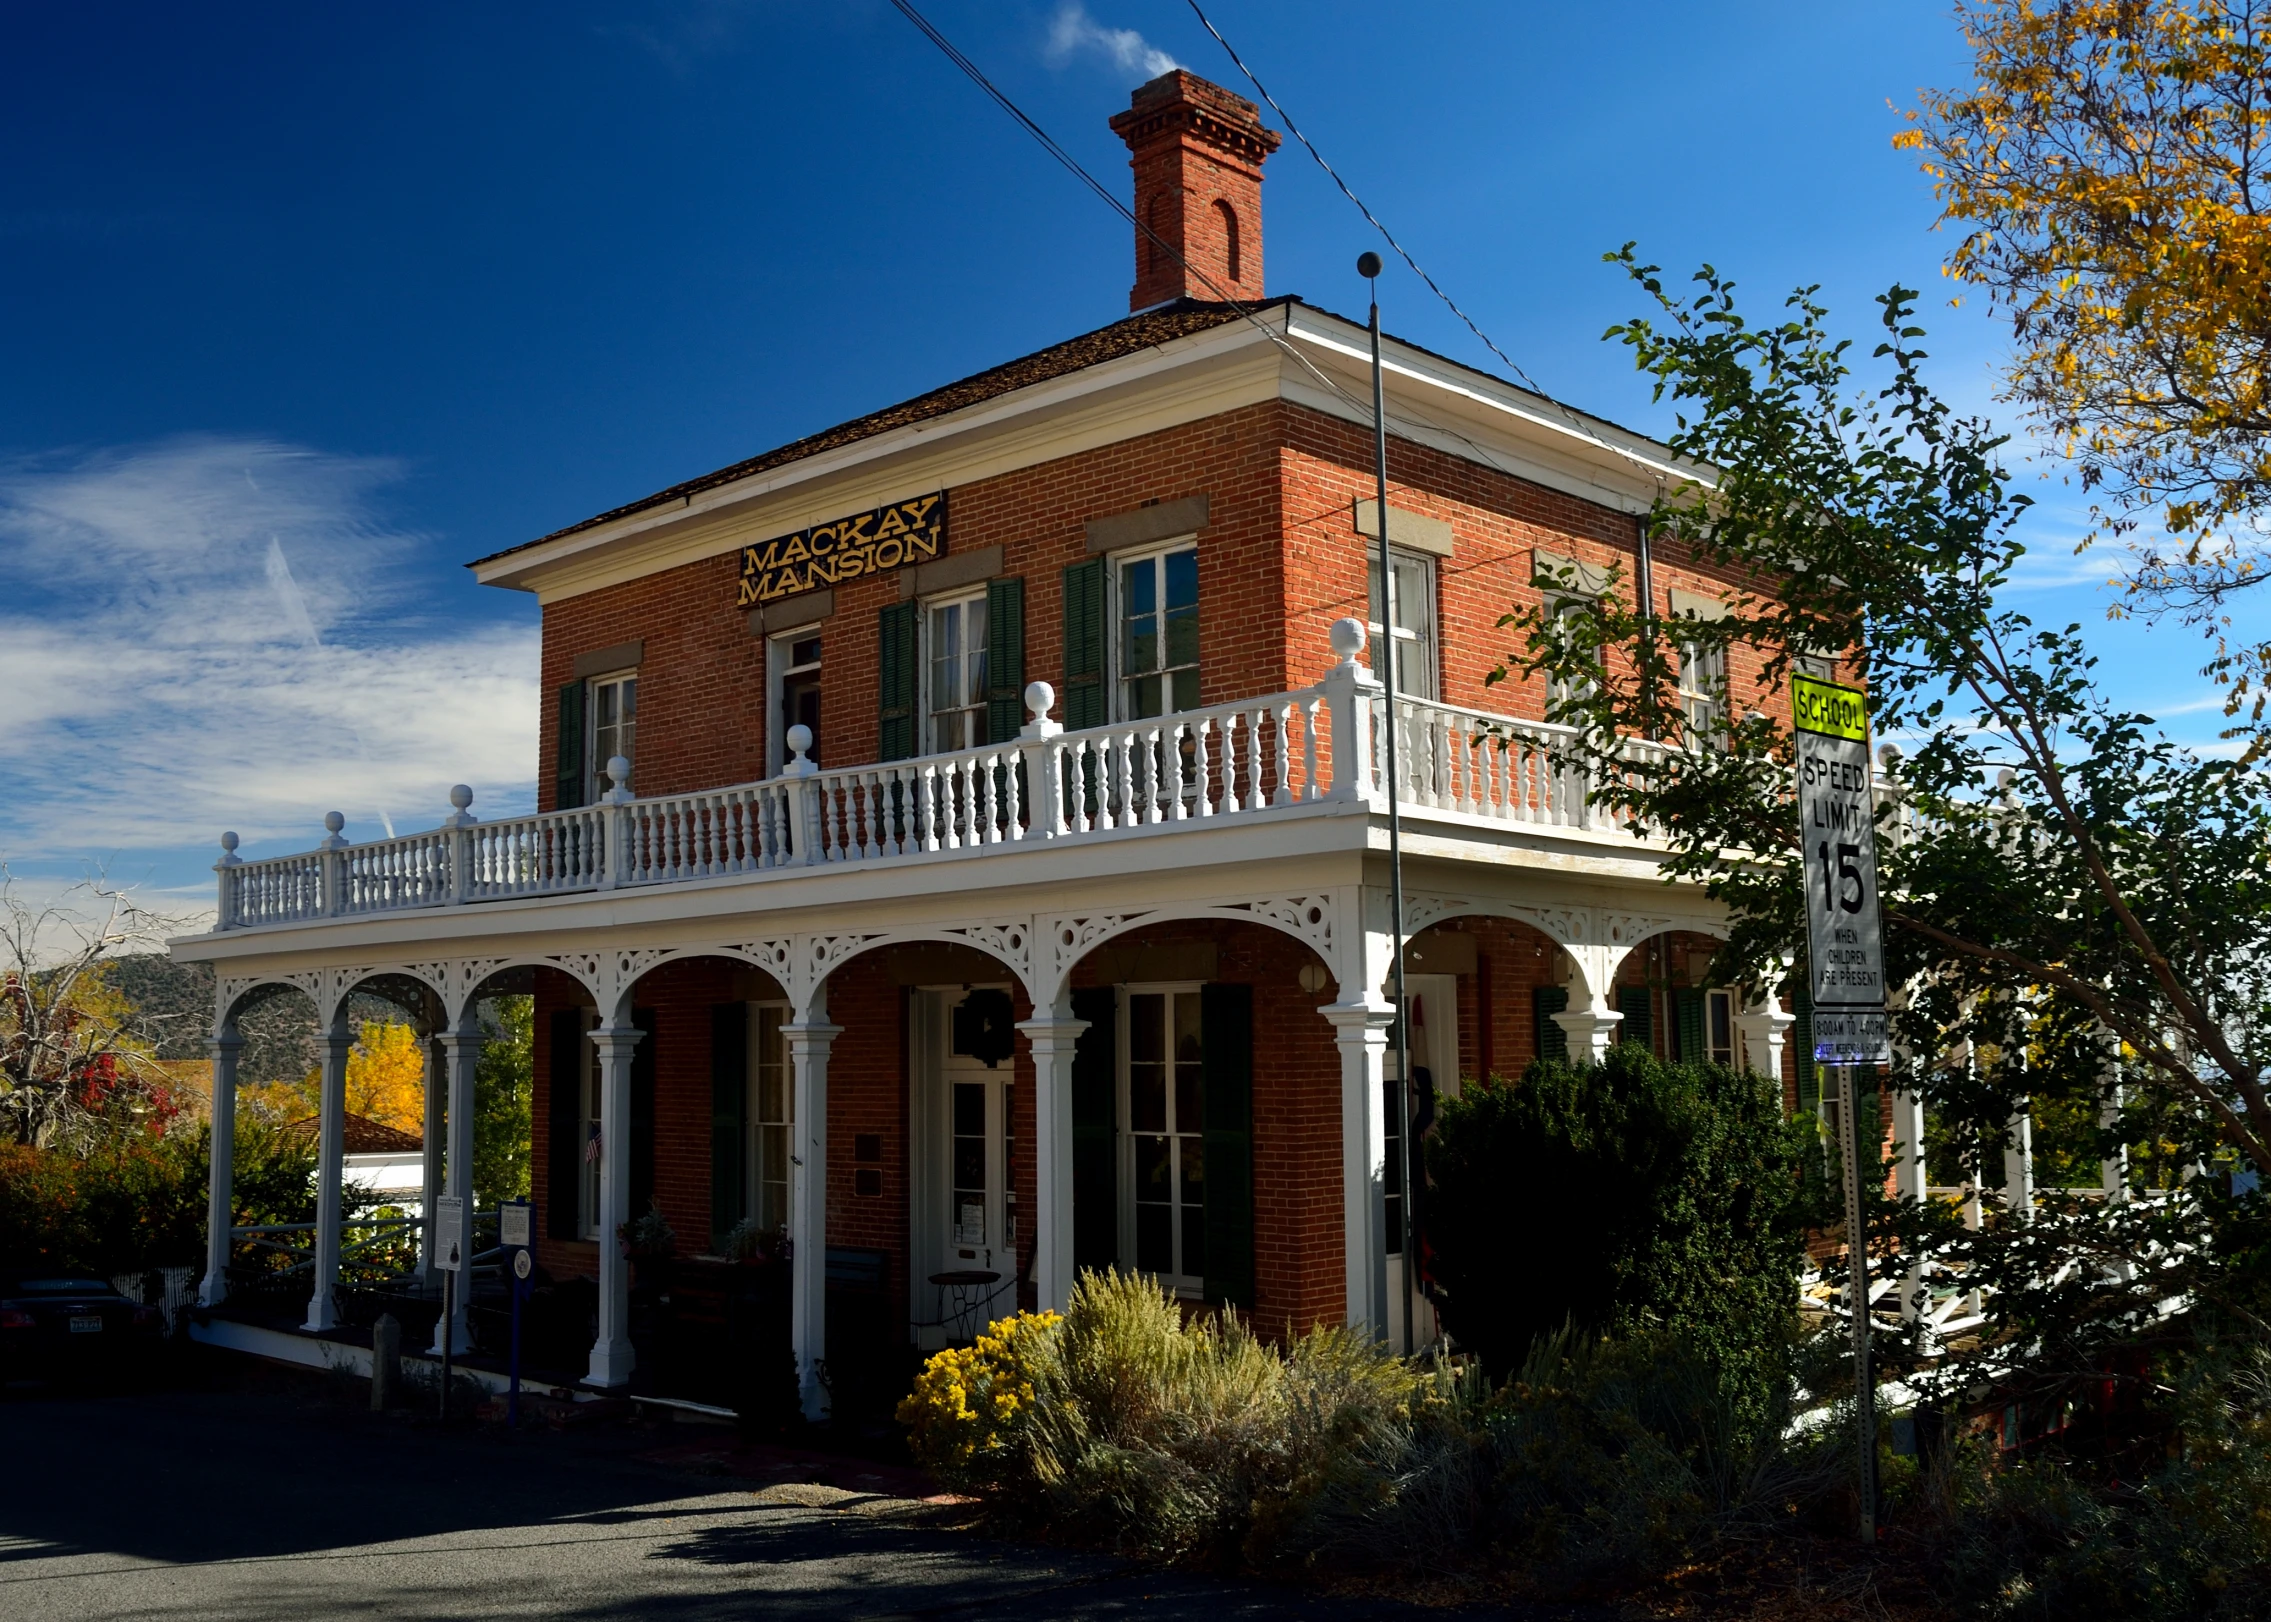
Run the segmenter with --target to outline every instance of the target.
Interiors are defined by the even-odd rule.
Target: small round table
[[[996,1271],[981,1269],[957,1269],[931,1274],[928,1281],[942,1290],[941,1325],[949,1327],[956,1342],[974,1341],[994,1286],[999,1283],[1001,1275]]]

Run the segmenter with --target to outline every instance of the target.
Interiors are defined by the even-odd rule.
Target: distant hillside
[[[108,978],[133,1007],[132,1032],[154,1045],[161,1059],[200,1059],[209,1056],[206,1045],[214,1013],[216,979],[211,965],[181,963],[161,952],[114,958],[107,968]],[[318,1065],[314,1010],[304,995],[289,993],[269,998],[239,1017],[239,1030],[246,1043],[239,1060],[239,1082],[245,1084],[298,1080]],[[364,1021],[403,1021],[403,1012],[382,999],[357,994],[349,1004],[350,1023],[359,1029]]]

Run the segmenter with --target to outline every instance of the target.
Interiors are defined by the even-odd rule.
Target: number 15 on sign
[[[1812,1062],[1840,1065],[1885,1063],[1891,1058],[1885,1010],[1885,978],[1874,844],[1874,809],[1865,698],[1858,690],[1794,674],[1792,687],[1807,916],[1814,1052],[1805,1057]]]

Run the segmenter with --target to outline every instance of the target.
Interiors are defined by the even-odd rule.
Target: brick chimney
[[[1130,295],[1131,312],[1180,298],[1207,301],[1258,299],[1264,288],[1260,196],[1263,163],[1281,139],[1261,124],[1256,105],[1184,70],[1174,70],[1136,89],[1129,108],[1109,121],[1131,150],[1136,217],[1136,279]],[[1155,244],[1144,225],[1167,246]]]

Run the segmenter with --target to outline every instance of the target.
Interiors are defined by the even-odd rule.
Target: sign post
[[[439,1405],[440,1418],[447,1419],[454,1343],[454,1314],[457,1279],[464,1266],[465,1238],[465,1203],[462,1197],[445,1195],[436,1198],[434,1214],[436,1229],[434,1252],[437,1264],[444,1274],[443,1317],[440,1336],[443,1352]]]
[[[523,1299],[528,1292],[533,1271],[532,1243],[533,1227],[533,1206],[525,1197],[500,1204],[500,1247],[509,1254],[511,1276],[508,1284],[511,1306],[511,1329],[508,1410],[508,1425],[517,1430],[521,1367],[521,1319]]]
[[[1842,1075],[1839,1103],[1860,1471],[1860,1535],[1872,1544],[1876,1535],[1875,1409],[1870,1340],[1868,1261],[1863,1196],[1863,1140],[1859,1106],[1861,1068],[1890,1062],[1880,904],[1875,863],[1873,793],[1865,695],[1858,690],[1795,673],[1791,678],[1808,938],[1813,1050],[1805,1062],[1833,1067]]]

